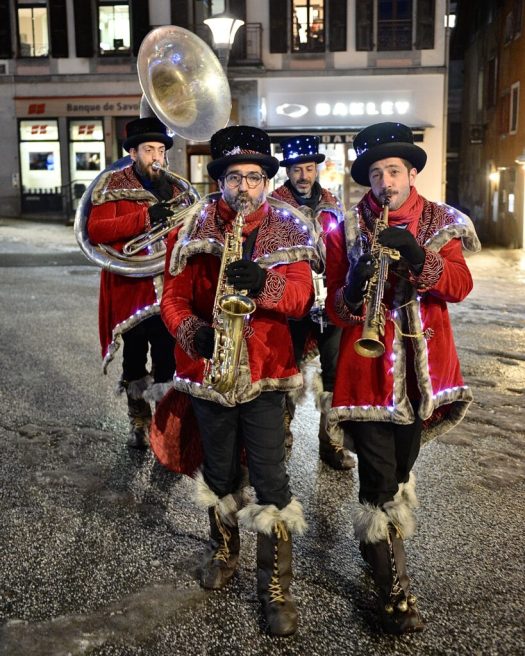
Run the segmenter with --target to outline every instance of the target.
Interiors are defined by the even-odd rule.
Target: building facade
[[[525,105],[521,100],[521,83],[525,83],[524,0],[488,0],[478,3],[472,3],[462,0],[458,5],[458,31],[455,36],[464,44],[464,83],[459,184],[459,203],[470,211],[483,241],[507,247],[523,248],[525,244]]]
[[[432,200],[445,200],[446,123],[448,30],[444,20],[449,8],[449,0],[187,0],[0,0],[0,129],[6,157],[0,164],[0,200],[3,216],[70,216],[87,185],[108,165],[123,155],[121,146],[127,122],[139,115],[142,91],[137,74],[137,54],[144,36],[155,26],[176,25],[190,31],[213,46],[209,28],[202,23],[205,18],[225,12],[244,21],[234,41],[227,69],[232,96],[232,123],[259,125],[270,133],[276,155],[280,157],[279,140],[292,134],[307,133],[319,135],[326,159],[321,168],[321,184],[333,190],[350,206],[364,193],[351,179],[349,171],[353,157],[353,136],[365,126],[380,121],[400,121],[412,126],[418,142],[428,153],[428,164],[418,178],[418,191]],[[212,189],[206,173],[210,145],[177,137],[170,153],[170,167],[187,178],[204,194]]]

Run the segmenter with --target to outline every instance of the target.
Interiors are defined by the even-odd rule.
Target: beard
[[[138,156],[134,163],[137,171],[142,178],[150,180],[154,185],[159,184],[161,177],[162,173],[159,171],[152,168],[151,164],[145,164],[143,160]]]
[[[245,214],[250,214],[257,210],[265,201],[265,192],[263,191],[257,196],[255,198],[251,198],[246,192],[241,192],[236,195],[228,189],[224,187],[223,195],[224,199],[231,208],[237,212],[243,210]]]

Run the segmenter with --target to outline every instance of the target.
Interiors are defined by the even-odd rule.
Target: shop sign
[[[277,115],[288,117],[289,119],[301,118],[310,114],[320,117],[346,117],[353,116],[357,117],[368,116],[402,116],[407,114],[410,109],[410,103],[405,100],[385,100],[380,102],[372,101],[361,101],[345,102],[337,101],[332,103],[326,102],[317,102],[313,107],[300,103],[283,103],[277,106],[275,110]]]
[[[56,117],[93,116],[138,116],[140,112],[140,95],[135,96],[126,96],[110,97],[104,96],[88,97],[84,96],[74,97],[15,97],[16,116],[23,117],[50,116]]]

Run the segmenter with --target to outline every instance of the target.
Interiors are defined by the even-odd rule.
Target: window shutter
[[[369,51],[373,50],[373,0],[356,0],[356,51]]]
[[[148,0],[130,0],[130,8],[131,38],[132,52],[134,56],[137,56],[141,42],[150,30],[149,7]]]
[[[417,16],[416,39],[416,49],[434,49],[435,17],[435,0],[417,0]]]
[[[246,24],[240,28],[235,37],[230,56],[232,63],[236,60],[244,60],[246,57]],[[229,14],[234,18],[242,20],[246,23],[246,0],[230,0],[229,7]]]
[[[186,29],[192,29],[192,26],[190,24],[189,7],[188,6],[189,4],[187,0],[171,0],[171,24],[182,27]]]
[[[328,5],[328,31],[329,37],[328,42],[329,50],[333,52],[338,51],[345,51],[347,48],[347,2],[342,2],[339,0],[329,0]]]
[[[93,15],[91,2],[84,0],[73,0],[75,32],[76,52],[77,57],[82,57],[89,58],[94,56],[94,32]]]
[[[286,53],[288,50],[288,37],[287,8],[288,2],[283,2],[283,0],[270,0],[269,6],[270,18],[270,53]]]
[[[69,55],[68,46],[67,23],[67,12],[65,0],[48,0],[49,14],[50,56],[57,58],[61,57],[65,58]]]
[[[13,58],[11,37],[10,6],[10,0],[0,0],[0,57],[5,58]]]

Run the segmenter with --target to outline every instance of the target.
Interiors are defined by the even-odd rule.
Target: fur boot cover
[[[130,381],[126,381],[122,379],[119,380],[115,391],[116,395],[119,396],[126,392],[127,396],[136,400],[144,398],[144,392],[153,385],[153,379],[149,374],[140,379]]]
[[[307,527],[304,517],[302,505],[294,496],[286,507],[280,510],[274,505],[260,505],[256,503],[250,503],[238,512],[239,523],[247,529],[270,536],[275,526],[282,522],[291,534],[303,534]]]
[[[206,483],[201,470],[194,475],[194,486],[193,499],[197,506],[202,509],[208,509],[212,507],[216,507],[222,520],[229,526],[233,526],[237,525],[237,516],[238,512],[243,505],[250,502],[253,498],[247,480],[247,476],[243,476],[243,481],[240,488],[236,492],[228,494],[221,498],[216,495]]]
[[[412,510],[404,500],[394,498],[394,500],[386,503],[383,508],[367,503],[360,504],[353,513],[353,517],[354,533],[359,542],[373,544],[387,539],[389,525],[390,526],[394,525],[399,532],[403,539],[412,537],[415,531],[415,518]]]
[[[393,500],[403,501],[407,504],[409,508],[414,509],[419,507],[419,502],[416,495],[416,478],[414,473],[410,471],[409,480],[405,483],[399,484],[399,488]]]
[[[173,388],[173,381],[167,381],[160,383],[153,383],[144,391],[143,396],[144,400],[148,402],[153,402],[157,403],[162,400],[164,396],[169,390]]]

